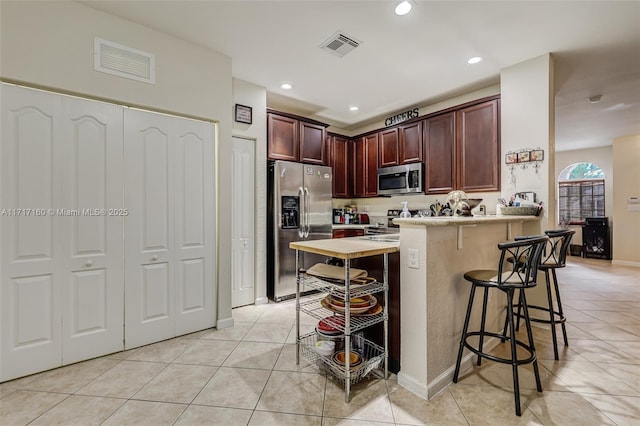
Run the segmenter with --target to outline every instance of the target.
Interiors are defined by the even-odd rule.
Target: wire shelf
[[[344,314],[338,313],[324,307],[321,302],[325,298],[322,296],[300,302],[300,310],[319,320],[324,320],[333,327],[345,333],[345,318]],[[354,332],[384,321],[386,319],[384,311],[374,315],[357,315],[351,314],[350,319],[350,331]]]
[[[330,376],[343,385],[348,381],[352,384],[359,382],[375,369],[379,368],[385,357],[385,353],[383,348],[366,339],[362,339],[363,343],[363,347],[358,351],[364,360],[361,364],[350,368],[350,377],[347,379],[347,371],[345,367],[335,362],[331,357],[319,355],[315,350],[318,335],[315,333],[311,333],[301,337],[298,342],[302,351],[303,356],[311,363],[325,368],[330,374]],[[383,377],[385,373],[381,373],[380,376]]]
[[[299,277],[300,284],[323,292],[330,293],[340,298],[345,299],[345,288],[344,281],[336,280],[330,280],[321,279],[317,277],[301,273]],[[351,298],[377,293],[386,290],[386,285],[378,281],[374,281],[363,285],[350,284],[349,293]]]

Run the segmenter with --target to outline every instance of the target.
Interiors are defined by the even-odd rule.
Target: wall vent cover
[[[341,31],[337,31],[322,44],[320,48],[332,54],[337,56],[342,57],[356,48],[361,44],[361,42],[352,37],[347,35]]]
[[[94,47],[94,70],[118,76],[151,84],[155,84],[155,55],[99,38],[95,38]]]

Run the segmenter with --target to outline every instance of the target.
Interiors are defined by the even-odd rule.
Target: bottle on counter
[[[400,217],[403,218],[409,218],[411,217],[411,213],[409,211],[407,206],[408,202],[405,201],[400,203],[403,205],[403,208],[400,214]]]

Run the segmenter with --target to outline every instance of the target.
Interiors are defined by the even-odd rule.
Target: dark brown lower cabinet
[[[400,252],[389,254],[389,268],[388,272],[389,284],[389,301],[381,300],[381,303],[387,304],[388,308],[389,318],[388,324],[389,370],[396,374],[400,371],[400,267]],[[368,270],[368,275],[380,281],[383,281],[383,270],[384,262],[383,255],[379,255],[364,258],[352,259],[351,266],[355,268]],[[382,346],[384,341],[384,323],[379,323],[365,330],[365,337]],[[376,293],[374,297],[383,299],[383,293]]]

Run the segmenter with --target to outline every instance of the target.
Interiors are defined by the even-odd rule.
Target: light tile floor
[[[248,425],[366,425],[385,424],[420,425],[640,425],[640,269],[615,266],[606,261],[570,257],[566,268],[558,273],[568,320],[569,348],[562,347],[560,361],[554,361],[549,329],[535,328],[544,392],[536,393],[531,366],[523,367],[521,375],[523,415],[519,419],[514,413],[510,366],[485,361],[481,367],[465,373],[458,384],[452,384],[430,401],[424,401],[398,385],[394,377],[387,381],[377,379],[365,380],[354,387],[350,404],[345,404],[343,389],[320,372],[318,368],[303,361],[299,367],[295,362],[295,306],[293,302],[244,307],[234,310],[235,327],[223,330],[211,329],[132,350],[118,353],[0,384],[0,422],[3,426],[24,425]],[[303,331],[312,331],[316,320],[303,316]]]

